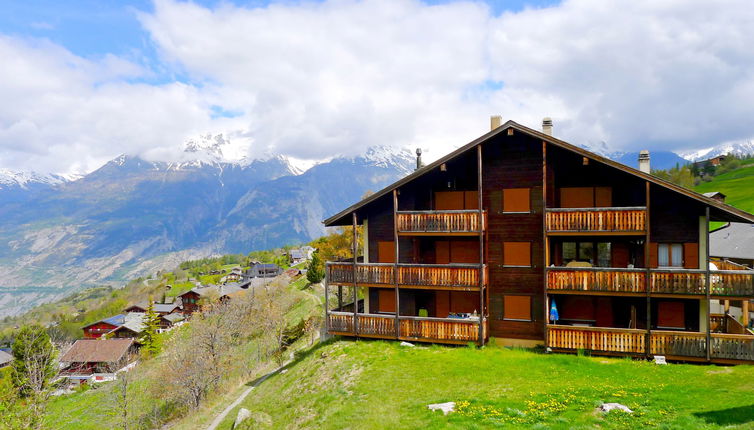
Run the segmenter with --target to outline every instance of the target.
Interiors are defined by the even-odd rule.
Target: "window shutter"
[[[655,268],[658,267],[658,244],[656,243],[652,243],[652,241],[649,245],[649,263],[651,268]]]
[[[684,268],[693,269],[699,269],[699,262],[698,243],[684,243],[683,248]]]
[[[492,213],[497,213],[502,212],[503,208],[502,203],[502,190],[494,190],[490,192],[490,208]]]

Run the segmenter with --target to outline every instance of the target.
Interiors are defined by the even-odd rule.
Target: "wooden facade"
[[[590,350],[599,353],[638,355],[718,361],[754,360],[754,353],[748,354],[750,331],[744,326],[740,333],[726,332],[726,318],[709,316],[710,299],[746,300],[754,296],[754,272],[749,270],[709,270],[708,231],[709,220],[754,223],[754,216],[509,121],[487,134],[325,221],[325,226],[364,226],[364,249],[354,248],[354,261],[326,264],[326,296],[337,292],[342,304],[344,291],[349,301],[364,299],[364,312],[327,312],[328,331],[332,334],[447,343],[486,342],[489,336],[538,342],[561,351]]]

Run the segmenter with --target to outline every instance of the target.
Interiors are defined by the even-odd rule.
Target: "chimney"
[[[416,151],[417,158],[416,159],[416,169],[414,170],[418,170],[425,166],[422,164],[421,156],[422,152],[421,148],[417,148]]]
[[[495,115],[490,117],[490,122],[491,130],[494,130],[502,125],[502,117],[499,115]]]
[[[543,133],[547,135],[552,136],[552,130],[553,126],[552,119],[549,117],[544,117],[542,121],[542,129]]]
[[[650,154],[648,150],[641,150],[638,157],[639,170],[645,173],[651,173],[650,166]]]

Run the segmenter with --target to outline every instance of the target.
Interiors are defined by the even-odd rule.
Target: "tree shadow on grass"
[[[281,367],[244,384],[245,385],[251,387],[257,386],[269,378],[281,372],[282,371],[294,366],[301,361],[321,348],[338,340],[337,338],[331,338],[326,340],[318,342],[304,349],[296,351],[294,354],[294,359]]]
[[[743,406],[712,411],[694,413],[693,415],[706,421],[709,423],[724,426],[748,423],[754,421],[754,405]]]

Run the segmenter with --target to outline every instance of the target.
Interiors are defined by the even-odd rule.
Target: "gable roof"
[[[9,363],[13,360],[13,356],[10,354],[4,351],[0,350],[0,367],[1,367]]]
[[[717,257],[733,258],[750,260],[754,260],[754,225],[739,223],[729,223],[731,224],[715,230],[710,233],[710,256]]]
[[[60,362],[71,363],[84,363],[91,362],[96,363],[117,362],[123,358],[134,343],[134,339],[107,339],[103,340],[97,339],[82,339],[76,341],[72,347],[60,358]]]
[[[728,220],[750,223],[754,223],[754,215],[718,201],[641,171],[553,137],[544,133],[509,120],[497,128],[479,137],[424,167],[415,171],[403,178],[323,221],[325,226],[344,225],[351,225],[351,218],[343,219],[352,212],[384,196],[403,185],[412,181],[448,161],[500,134],[509,129],[513,129],[588,158],[628,173],[701,202],[733,218]]]

